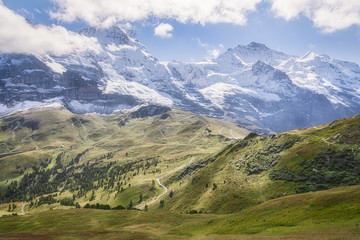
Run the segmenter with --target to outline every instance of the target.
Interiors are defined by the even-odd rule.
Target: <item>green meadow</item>
[[[72,114],[64,108],[47,108],[34,111],[20,112],[0,119],[0,201],[0,239],[235,239],[360,239],[360,116],[339,120],[332,123],[307,129],[300,129],[265,137],[254,134],[235,124],[177,110],[167,111],[154,116],[136,117],[130,113],[120,113],[109,115],[90,114],[82,115]]]

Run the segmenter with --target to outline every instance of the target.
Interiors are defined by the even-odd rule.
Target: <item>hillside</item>
[[[258,136],[230,123],[176,110],[150,105],[135,109],[129,112],[110,115],[91,114],[81,115],[72,114],[62,106],[54,105],[48,107],[19,112],[1,119],[1,140],[0,183],[1,199],[2,203],[17,202],[31,203],[26,210],[58,208],[61,199],[70,199],[71,206],[78,202],[83,207],[87,204],[106,204],[111,206],[133,207],[144,209],[146,203],[150,210],[188,213],[192,211],[208,213],[233,213],[278,197],[359,184],[360,180],[360,116],[338,120],[333,123],[307,129],[301,129],[270,136]],[[54,205],[49,206],[43,205],[48,202]],[[51,194],[47,200],[43,198]]]
[[[181,171],[163,180],[173,190],[173,197],[166,196],[164,210],[186,212],[193,210],[209,213],[233,213],[264,202],[268,200],[290,195],[329,189],[341,186],[355,185],[360,183],[360,115],[351,118],[338,120],[330,124],[306,129],[301,129],[266,137],[262,137],[252,134],[241,140],[228,146],[218,153],[206,159],[196,161]],[[158,205],[154,208],[161,210]]]
[[[66,236],[83,239],[91,232],[95,239],[101,236],[141,239],[153,238],[158,239],[199,239],[248,239],[282,239],[358,239],[360,232],[359,226],[360,214],[359,196],[360,170],[360,116],[337,120],[332,123],[307,129],[301,129],[269,136],[261,136],[247,131],[233,124],[173,109],[149,105],[110,115],[91,114],[81,115],[73,114],[60,105],[52,105],[47,107],[18,112],[1,118],[0,188],[1,192],[0,219],[0,237],[6,239],[21,238],[27,235],[30,239],[47,237],[56,239]],[[82,224],[74,226],[74,220]]]
[[[57,195],[56,199],[71,199],[71,205],[78,201],[83,207],[87,203],[104,203],[109,204],[113,207],[120,205],[127,206],[131,201],[138,202],[140,196],[145,200],[157,195],[163,189],[155,184],[154,180],[172,170],[187,163],[191,160],[205,158],[230,143],[232,138],[242,138],[247,135],[248,131],[235,125],[223,121],[168,108],[149,105],[136,108],[131,111],[109,115],[92,114],[80,115],[73,114],[62,106],[54,105],[27,110],[0,118],[0,147],[1,151],[0,160],[0,196],[1,202],[25,201],[32,204],[30,208],[43,207],[41,201],[38,197],[51,193]]]

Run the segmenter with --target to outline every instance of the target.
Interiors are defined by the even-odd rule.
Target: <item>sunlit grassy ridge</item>
[[[172,187],[174,192],[172,197],[167,196],[164,202],[168,202],[163,209],[174,211],[187,212],[191,210],[212,213],[232,213],[268,200],[280,197],[299,193],[329,189],[334,187],[360,184],[360,116],[339,120],[327,125],[279,134],[263,138],[255,135],[246,138],[228,146],[217,154],[203,160],[199,160],[187,168],[188,174],[177,173],[167,179],[167,183]]]
[[[58,194],[55,199],[72,198],[83,206],[88,202],[109,204],[113,207],[120,205],[126,206],[132,201],[136,205],[142,193],[143,201],[159,194],[163,190],[157,184],[153,185],[153,180],[169,171],[186,163],[192,158],[197,159],[203,158],[229,144],[232,137],[242,138],[247,135],[248,131],[233,124],[218,120],[177,110],[171,110],[155,116],[137,118],[128,113],[122,113],[110,115],[89,114],[85,115],[72,114],[63,107],[51,107],[22,112],[1,118],[0,148],[2,153],[0,160],[0,192],[3,196],[3,202],[16,201],[36,201],[39,196],[51,193]],[[17,185],[9,192],[9,186],[16,181]],[[27,180],[26,184],[22,184],[25,175]]]

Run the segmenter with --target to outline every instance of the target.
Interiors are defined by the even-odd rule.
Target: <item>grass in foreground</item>
[[[31,215],[19,216],[9,216],[0,218],[0,239],[7,239],[132,239],[360,239],[360,186],[351,186],[316,192],[290,196],[267,201],[262,204],[246,209],[238,213],[225,215],[203,214],[185,214],[131,211],[79,209],[49,211]]]

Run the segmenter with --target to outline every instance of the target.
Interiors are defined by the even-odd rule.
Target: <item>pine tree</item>
[[[130,202],[127,208],[129,210],[131,210],[133,207],[133,203],[131,199]]]
[[[95,193],[93,189],[92,194],[90,198],[90,201],[93,201],[95,198]]]

